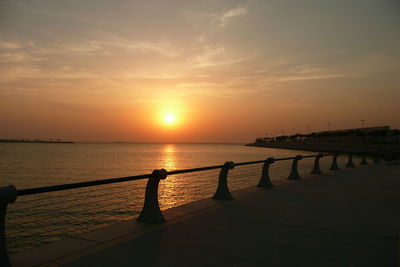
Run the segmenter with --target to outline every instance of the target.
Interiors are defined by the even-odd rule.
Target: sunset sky
[[[250,142],[258,136],[281,134],[306,133],[309,125],[311,131],[334,129],[361,127],[361,120],[365,120],[365,126],[387,125],[400,128],[400,1],[370,0],[348,1],[271,1],[265,0],[233,1],[150,0],[140,1],[5,0],[0,3],[0,138],[25,138],[60,139],[78,141],[197,142]]]

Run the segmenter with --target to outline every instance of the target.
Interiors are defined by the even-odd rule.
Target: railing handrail
[[[36,194],[50,192],[65,190],[71,189],[75,189],[85,187],[100,185],[115,183],[150,178],[151,174],[143,174],[145,175],[140,175],[124,177],[115,178],[111,178],[100,180],[95,180],[83,182],[65,184],[49,186],[32,188],[17,190],[17,196],[23,196]]]
[[[185,173],[188,173],[200,171],[204,171],[208,170],[219,169],[223,167],[225,165],[212,165],[214,166],[210,166],[194,168],[178,170],[168,171],[167,174],[169,175],[173,175]]]
[[[71,189],[76,189],[84,187],[116,183],[121,182],[131,181],[145,179],[150,178],[151,174],[142,174],[144,175],[126,176],[128,177],[111,178],[100,180],[96,180],[81,182],[49,186],[40,187],[23,189],[17,190],[17,196],[23,196],[51,192],[66,190]],[[213,166],[200,167],[196,168],[184,169],[180,170],[168,171],[166,175],[173,175],[187,173],[202,171],[217,169],[221,169],[225,165],[211,165]],[[255,164],[264,163],[266,159],[264,160],[251,161],[245,162],[235,163],[234,166],[239,166]],[[291,160],[297,157],[287,157],[283,158],[278,158],[274,160],[277,161]],[[314,155],[301,156],[304,158],[318,157],[318,154]],[[323,155],[329,155],[328,153]]]
[[[278,161],[292,160],[296,158],[296,156],[293,157],[279,158],[273,160]]]

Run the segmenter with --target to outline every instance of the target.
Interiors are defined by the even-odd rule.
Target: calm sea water
[[[128,176],[138,174],[151,173],[153,169],[163,168],[170,170],[222,164],[227,161],[238,162],[263,159],[270,156],[279,157],[292,156],[301,153],[296,151],[277,149],[259,148],[233,144],[179,144],[135,143],[85,143],[63,144],[8,143],[0,145],[0,185],[14,184],[18,189],[32,187],[43,186],[105,178]],[[301,154],[310,154],[308,151]]]
[[[163,168],[171,170],[222,164],[227,161],[241,162],[264,159],[271,156],[275,158],[293,156],[299,154],[305,155],[314,153],[286,150],[250,147],[232,144],[160,144],[138,143],[85,143],[63,144],[46,144],[2,143],[0,147],[0,186],[14,184],[18,189],[133,175],[150,173],[155,169]],[[11,253],[17,252],[96,229],[121,221],[131,219],[139,214],[143,204],[146,181],[143,180],[35,195],[31,196],[19,197],[15,203],[10,205],[7,214],[7,242]],[[212,196],[216,189],[219,170],[172,176],[161,182],[159,192],[161,209],[165,209]],[[238,167],[229,172],[229,186],[231,190],[256,185],[261,173],[262,164]],[[272,164],[271,177],[273,181],[286,178],[290,171],[290,161]],[[308,173],[312,166],[312,158],[299,162],[300,173]],[[327,169],[330,161],[323,159],[322,168]]]

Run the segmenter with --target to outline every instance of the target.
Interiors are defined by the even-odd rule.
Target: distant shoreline
[[[58,143],[81,144],[177,144],[200,145],[236,145],[243,146],[247,144],[244,142],[146,142],[124,141],[48,141],[42,140],[38,141],[32,140],[24,140],[4,139],[0,139],[0,143]]]
[[[51,143],[58,144],[60,143],[65,144],[71,144],[75,142],[69,141],[54,141],[48,140],[50,141],[42,140],[30,140],[12,139],[0,139],[0,143],[40,143],[53,144]]]

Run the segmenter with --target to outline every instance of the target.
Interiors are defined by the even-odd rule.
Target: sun
[[[166,113],[164,117],[164,123],[170,125],[171,125],[176,123],[176,119],[177,119],[175,115],[171,113]]]

